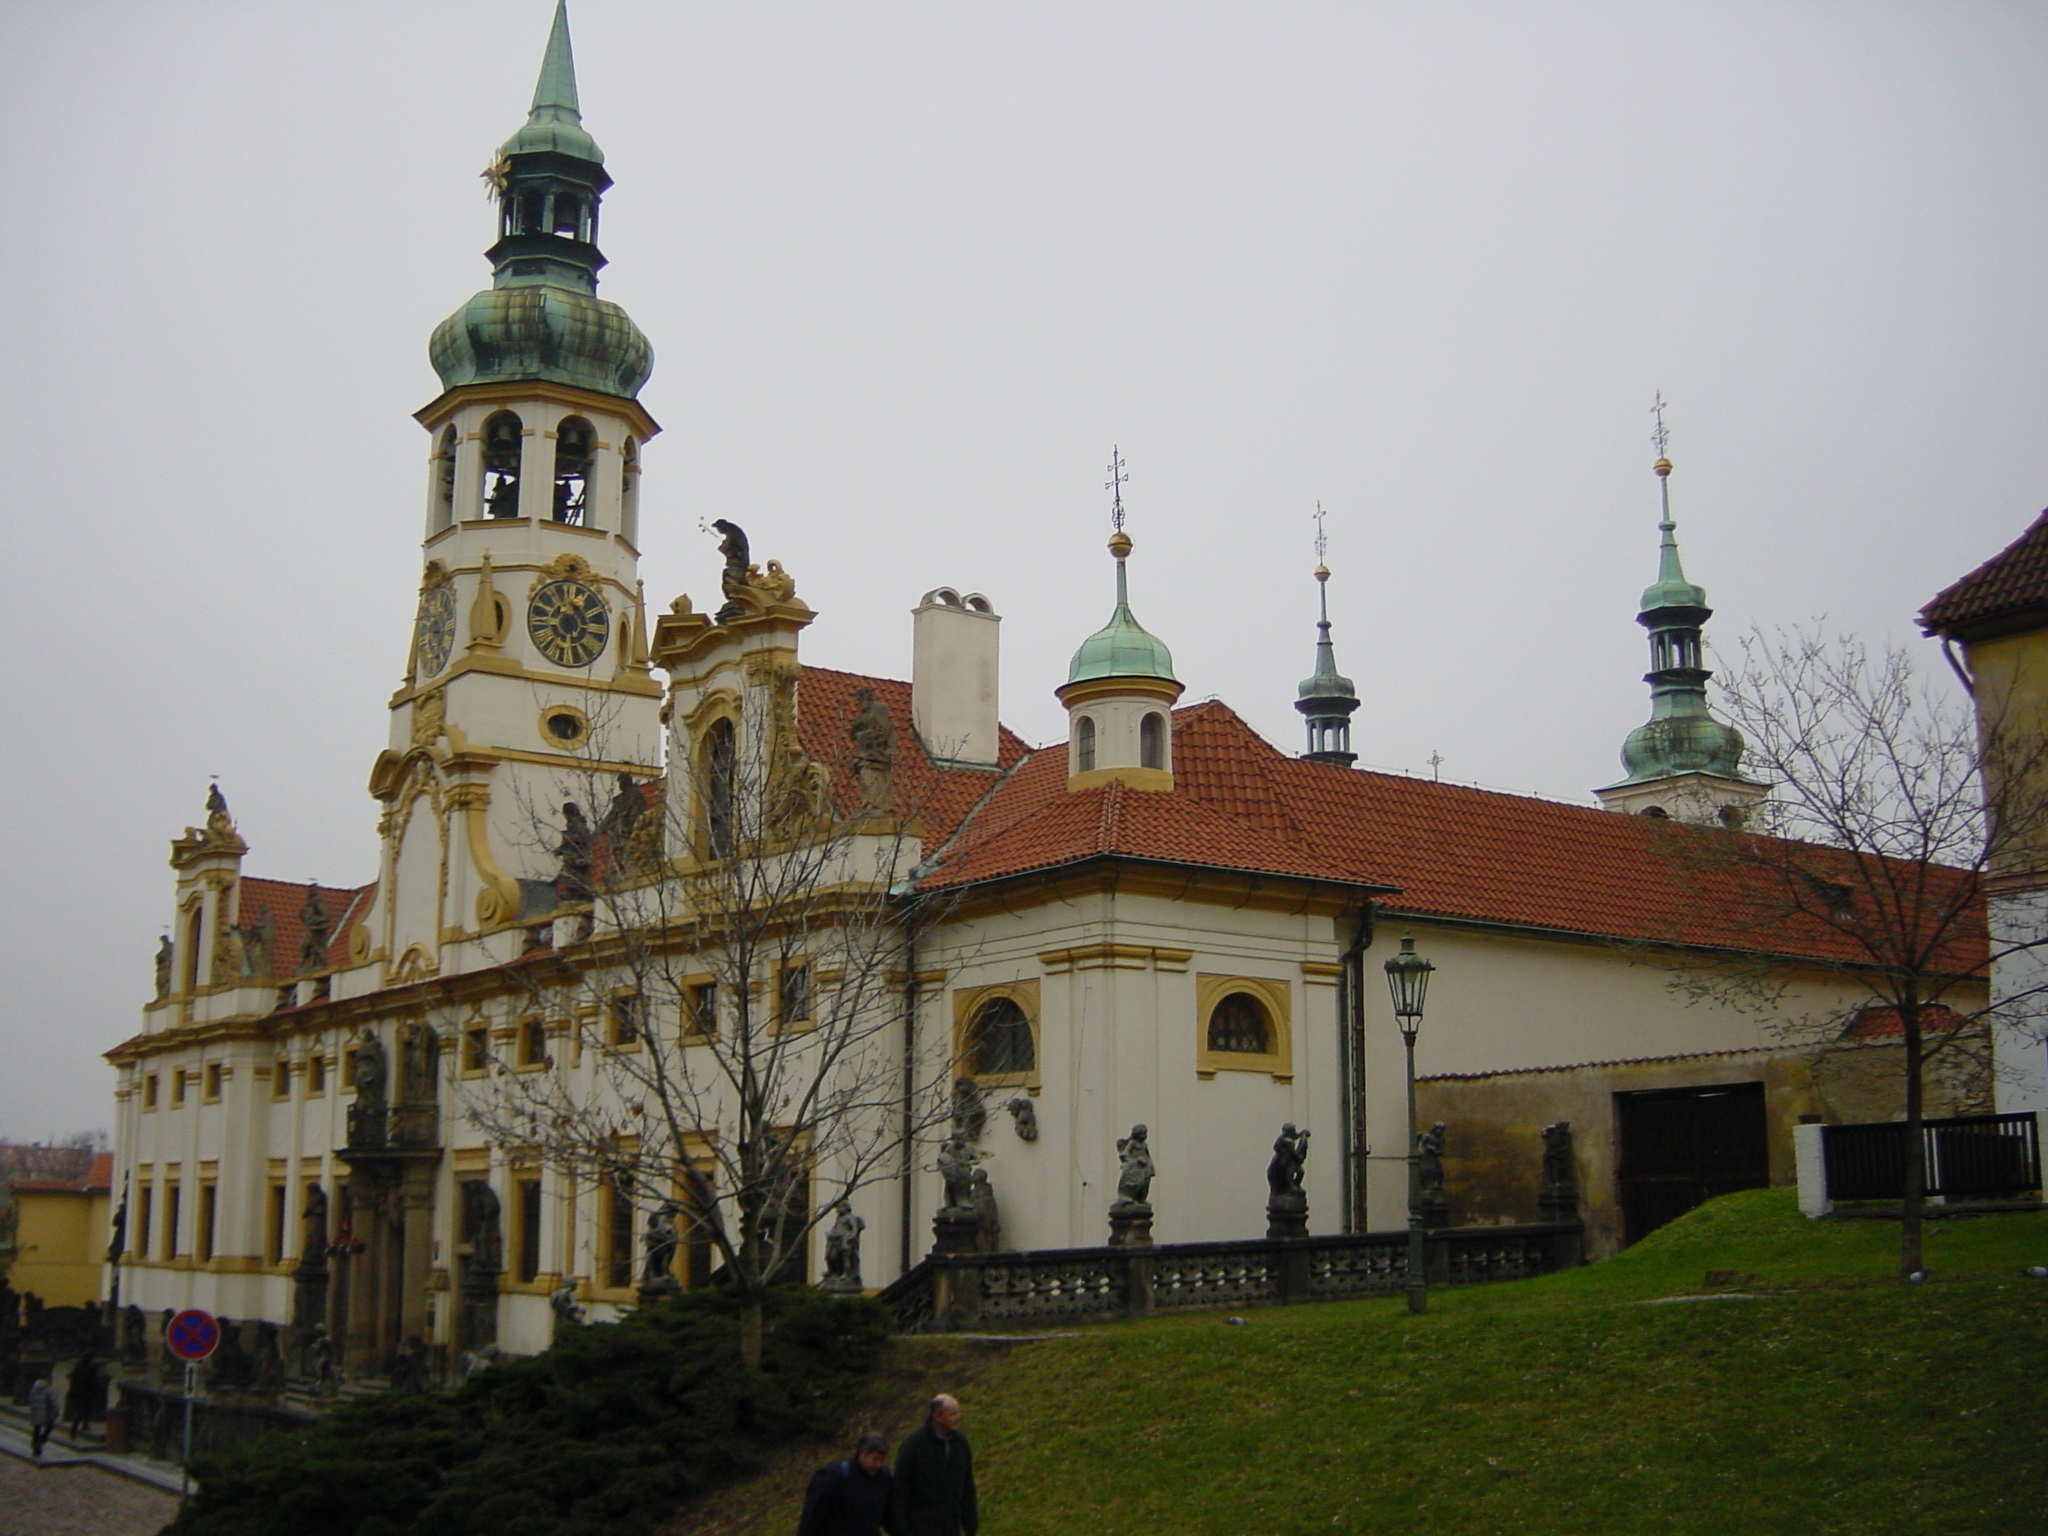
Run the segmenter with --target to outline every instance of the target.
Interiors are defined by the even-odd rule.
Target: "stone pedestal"
[[[1109,1215],[1111,1231],[1109,1245],[1115,1247],[1153,1247],[1152,1227],[1153,1207],[1148,1203],[1119,1203],[1111,1207]]]
[[[943,1207],[934,1217],[934,1315],[941,1327],[959,1329],[978,1325],[981,1319],[981,1274],[978,1266],[947,1261],[974,1257],[977,1253],[980,1230],[980,1213],[969,1207]]]
[[[970,1207],[950,1206],[941,1208],[934,1217],[934,1255],[969,1255],[978,1252],[981,1221],[979,1212]]]
[[[1434,1231],[1447,1229],[1451,1224],[1451,1209],[1447,1198],[1440,1189],[1425,1193],[1418,1204],[1423,1224],[1426,1230]]]
[[[653,1306],[678,1297],[681,1293],[681,1285],[672,1275],[664,1275],[660,1279],[639,1284],[636,1293],[639,1303],[644,1306]]]
[[[859,1296],[864,1294],[864,1287],[860,1278],[854,1275],[826,1276],[820,1283],[820,1290],[829,1295],[840,1296]]]
[[[1267,1207],[1268,1225],[1265,1236],[1269,1239],[1280,1239],[1306,1237],[1308,1233],[1307,1217],[1308,1207],[1306,1195],[1298,1192],[1271,1197]]]

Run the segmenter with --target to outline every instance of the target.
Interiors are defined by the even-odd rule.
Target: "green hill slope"
[[[2048,1214],[1988,1217],[1934,1224],[1928,1285],[1895,1283],[1897,1227],[1885,1222],[1806,1222],[1781,1190],[1719,1200],[1603,1265],[1536,1281],[1438,1294],[1427,1317],[1409,1318],[1398,1299],[1252,1311],[1235,1327],[1217,1313],[1099,1327],[1014,1349],[962,1393],[982,1475],[984,1528],[992,1536],[1423,1531],[1438,1533],[1740,1532],[2031,1533],[2048,1529],[2048,1451],[2043,1451],[2048,1282],[2020,1277],[2021,1264],[2048,1263]],[[727,1491],[670,1528],[783,1533],[794,1528],[799,1481],[782,1468],[776,1482]]]

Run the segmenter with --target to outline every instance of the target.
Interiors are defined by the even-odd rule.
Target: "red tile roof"
[[[2044,512],[2013,544],[1945,589],[1922,609],[1919,622],[1925,632],[1973,639],[2048,625],[2048,510]]]
[[[237,925],[246,928],[268,919],[268,975],[284,979],[299,974],[306,929],[302,916],[309,886],[245,875],[241,880]],[[326,916],[329,937],[323,969],[347,966],[347,928],[368,904],[376,889],[375,884],[355,888],[317,887]]]
[[[1849,962],[1864,958],[1862,949],[1826,923],[1779,920],[1768,873],[1731,865],[1689,868],[1671,853],[1670,839],[1688,833],[1666,822],[1449,784],[1303,761],[1279,753],[1224,704],[1209,701],[1174,713],[1174,791],[1152,794],[1115,786],[1068,794],[1064,745],[1034,753],[959,833],[927,885],[940,888],[1013,876],[1108,855],[1399,889],[1381,903],[1386,910],[1436,919],[1639,941],[1778,952]],[[1966,941],[1958,963],[1973,969],[1981,960],[1981,944]]]
[[[15,1179],[11,1186],[16,1192],[110,1193],[113,1162],[113,1153],[100,1153],[95,1156],[88,1171],[81,1176],[64,1178]]]

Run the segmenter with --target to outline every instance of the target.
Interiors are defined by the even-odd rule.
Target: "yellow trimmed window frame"
[[[954,996],[954,1049],[955,1075],[971,1077],[983,1088],[1023,1088],[1036,1095],[1041,1086],[1040,982],[1034,978],[955,989]],[[976,1022],[986,1010],[1005,1000],[1015,1004],[1029,1024],[1032,1066],[1025,1072],[980,1072],[975,1069]]]
[[[1286,981],[1257,977],[1201,973],[1197,974],[1196,1055],[1198,1077],[1209,1080],[1222,1071],[1267,1073],[1277,1082],[1290,1082],[1293,1076],[1291,1030],[1292,987]],[[1247,996],[1263,1013],[1266,1026],[1266,1049],[1261,1052],[1210,1049],[1211,1023],[1217,1011],[1231,996]]]

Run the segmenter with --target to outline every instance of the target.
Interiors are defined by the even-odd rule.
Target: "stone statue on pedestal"
[[[860,1242],[866,1224],[863,1218],[853,1213],[849,1203],[843,1199],[833,1207],[836,1219],[827,1233],[823,1290],[844,1293],[857,1293],[862,1290]]]
[[[1142,1123],[1134,1125],[1128,1137],[1118,1139],[1117,1146],[1121,1164],[1117,1184],[1118,1198],[1112,1209],[1149,1205],[1149,1187],[1157,1171],[1149,1148],[1148,1127]]]
[[[946,1208],[970,1212],[973,1208],[972,1176],[979,1156],[963,1136],[955,1135],[944,1144],[936,1162],[944,1182]]]

